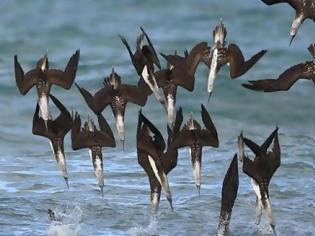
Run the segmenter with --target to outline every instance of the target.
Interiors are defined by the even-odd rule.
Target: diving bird
[[[154,71],[154,65],[155,65],[160,69],[161,69],[160,62],[158,58],[157,54],[150,39],[147,34],[142,27],[140,27],[141,31],[141,33],[138,37],[136,43],[136,51],[133,53],[126,39],[126,38],[121,35],[119,35],[120,39],[127,49],[130,56],[132,62],[139,76],[141,76],[143,69],[145,65],[152,71]]]
[[[140,111],[139,114],[137,132],[137,152],[138,162],[145,171],[149,178],[151,193],[151,208],[153,213],[157,212],[162,188],[166,195],[168,201],[173,211],[172,196],[169,185],[167,175],[172,169],[176,167],[178,155],[177,149],[173,145],[173,141],[179,130],[183,117],[181,107],[177,113],[174,129],[172,131],[168,126],[168,135],[167,148],[162,135],[159,131]]]
[[[224,178],[221,194],[221,207],[220,216],[217,235],[219,236],[224,235],[229,231],[229,226],[232,213],[232,211],[237,194],[238,189],[239,185],[239,178],[238,169],[237,154],[235,154],[233,159],[232,160]]]
[[[32,133],[36,135],[42,136],[49,139],[53,153],[57,162],[57,164],[62,174],[62,175],[66,182],[67,187],[69,188],[68,181],[68,176],[64,151],[64,138],[67,133],[71,130],[72,124],[72,119],[70,114],[64,106],[57,98],[50,94],[49,95],[53,102],[59,110],[60,112],[59,116],[53,120],[47,120],[47,127],[45,124],[45,120],[39,116],[39,104],[37,104],[35,112],[33,118],[33,122]]]
[[[314,21],[315,21],[315,1],[313,0],[261,0],[267,5],[271,5],[281,3],[285,3],[289,4],[292,8],[294,8],[296,13],[291,28],[290,34],[291,38],[290,43],[291,44],[293,40],[297,33],[300,26],[304,21],[306,19],[310,19]]]
[[[197,68],[199,64],[204,57],[207,52],[208,46],[206,42],[200,42],[193,47],[190,52],[186,51],[185,52],[184,56],[179,56],[176,52],[172,55],[166,55],[162,53],[161,54],[168,64],[166,69],[155,72],[154,75],[162,88],[164,86],[171,81],[171,82],[184,88],[189,91],[193,91],[195,82],[195,78],[194,76]]]
[[[56,85],[65,89],[70,89],[74,81],[76,74],[79,60],[80,52],[79,50],[76,50],[75,54],[73,54],[68,63],[64,71],[57,69],[50,69],[49,65],[47,52],[37,63],[36,68],[29,71],[25,74],[18,60],[17,54],[14,56],[15,72],[15,77],[17,86],[21,94],[23,95],[27,94],[30,89],[34,86],[36,86],[38,97],[38,102],[40,109],[42,118],[46,126],[49,119],[50,114],[48,106],[48,97],[52,85]]]
[[[112,69],[111,75],[104,79],[104,87],[97,92],[94,96],[89,92],[85,89],[81,87],[77,84],[76,85],[87,104],[93,112],[97,115],[101,114],[104,109],[109,105],[111,108],[115,119],[117,131],[124,148],[125,135],[124,120],[125,110],[128,102],[130,102],[140,106],[144,106],[147,100],[147,96],[141,89],[136,86],[121,83],[121,77]]]
[[[149,68],[145,67],[141,76],[151,89],[155,95],[157,99],[164,107],[167,113],[169,126],[173,127],[174,123],[176,107],[176,101],[177,87],[180,86],[184,88],[189,91],[193,91],[195,82],[195,73],[198,66],[205,53],[207,52],[207,42],[202,42],[197,44],[193,47],[189,53],[186,51],[184,56],[179,56],[175,51],[175,55],[170,55],[160,54],[165,58],[167,62],[167,68],[157,71],[153,73]],[[163,90],[164,98],[162,98],[158,90],[160,88]],[[154,83],[150,83],[150,77]]]
[[[273,175],[281,164],[281,152],[278,137],[278,126],[276,128],[261,146],[248,139],[244,137],[242,138],[245,144],[256,155],[253,161],[244,154],[243,163],[243,172],[247,174],[251,179],[252,186],[255,192],[257,199],[257,209],[256,224],[260,223],[261,216],[264,210],[267,215],[269,223],[275,235],[276,233],[275,224],[275,220],[273,216],[270,202],[269,189],[269,184],[271,179]],[[272,143],[273,143],[271,150],[268,150]]]
[[[201,105],[201,113],[202,119],[205,127],[206,128],[202,129],[199,123],[191,117],[182,128],[177,136],[174,141],[174,147],[176,148],[189,147],[190,154],[193,171],[196,187],[200,196],[201,178],[201,174],[202,152],[202,148],[205,146],[211,146],[216,148],[219,147],[219,142],[217,132],[209,114],[203,105]]]
[[[210,98],[214,88],[214,82],[221,67],[227,64],[230,66],[230,74],[231,80],[241,76],[246,73],[249,69],[255,65],[258,61],[268,50],[262,50],[256,54],[251,57],[250,59],[245,61],[243,54],[239,47],[235,44],[231,43],[227,47],[225,46],[226,42],[225,40],[227,33],[227,31],[223,23],[222,18],[220,22],[213,31],[213,38],[214,44],[209,51],[203,58],[203,62],[209,67],[208,83],[207,90]]]
[[[133,53],[125,37],[119,35],[122,42],[125,46],[128,51],[131,60],[137,73],[140,77],[138,82],[138,86],[141,90],[145,92],[147,96],[152,95],[152,88],[148,87],[150,83],[154,84],[153,78],[149,78],[145,82],[142,76],[145,65],[152,73],[155,69],[154,65],[160,69],[161,69],[160,61],[152,43],[149,37],[142,27],[140,27],[141,33],[138,37],[136,43],[136,51]]]
[[[81,130],[81,119],[79,114],[76,112],[73,121],[73,126],[71,131],[72,149],[76,150],[88,148],[89,150],[90,158],[92,162],[95,174],[97,178],[100,189],[103,195],[104,182],[103,165],[102,147],[114,147],[116,146],[114,137],[111,129],[104,117],[100,114],[98,115],[99,131],[93,121],[89,119],[86,121]]]
[[[299,79],[307,79],[313,81],[315,84],[315,60],[311,61],[307,61],[293,66],[286,70],[276,79],[251,80],[250,80],[248,84],[242,84],[242,86],[248,89],[256,91],[272,92],[281,91],[286,91],[290,89]],[[314,44],[311,44],[308,49],[309,51],[315,59],[315,51]]]

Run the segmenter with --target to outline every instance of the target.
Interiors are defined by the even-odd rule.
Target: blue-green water
[[[306,20],[293,43],[289,48],[289,32],[294,12],[287,4],[268,7],[258,0],[164,1],[60,1],[11,1],[5,0],[0,2],[0,227],[0,235],[213,235],[215,235],[220,207],[221,185],[225,173],[236,149],[236,138],[242,129],[246,136],[260,142],[272,131],[277,122],[280,128],[280,140],[282,151],[282,164],[271,181],[270,188],[271,203],[276,220],[278,235],[314,235],[315,185],[315,102],[314,85],[308,81],[299,81],[289,92],[271,93],[256,93],[242,87],[241,82],[268,77],[274,78],[290,66],[311,58],[306,48],[315,39],[314,23]],[[36,61],[48,48],[50,63],[53,67],[64,67],[68,59],[78,47],[82,51],[76,81],[87,89],[95,91],[102,86],[102,79],[111,72],[112,66],[122,77],[124,82],[136,84],[138,78],[125,48],[119,40],[118,34],[124,35],[133,47],[141,25],[146,29],[158,52],[171,53],[176,49],[181,52],[192,47],[200,41],[212,42],[212,30],[222,16],[228,31],[228,42],[238,43],[247,58],[262,49],[269,49],[268,53],[245,75],[233,81],[228,78],[228,68],[221,69],[210,103],[207,107],[218,130],[220,145],[219,149],[204,148],[201,197],[197,193],[194,184],[188,150],[180,151],[178,165],[169,175],[175,209],[172,213],[163,194],[161,200],[159,214],[156,220],[150,219],[150,200],[147,176],[137,162],[135,144],[135,137],[138,106],[129,104],[126,111],[126,127],[127,137],[125,153],[118,140],[117,149],[104,149],[105,188],[104,199],[100,195],[87,150],[71,151],[70,136],[66,135],[65,146],[68,169],[70,177],[70,190],[66,189],[46,139],[31,134],[31,123],[36,101],[36,91],[32,90],[24,97],[19,94],[14,81],[13,57],[16,53],[25,71],[33,67]],[[242,173],[240,164],[240,186],[230,225],[232,235],[259,235],[272,234],[265,219],[260,226],[255,226],[255,196],[248,177]],[[207,103],[206,82],[208,69],[201,64],[196,74],[195,92],[190,93],[182,89],[178,89],[178,106],[183,106],[185,121],[191,113],[200,121],[200,103]],[[85,117],[92,114],[74,86],[69,92],[53,86],[52,93],[62,100],[67,107],[77,111]],[[151,96],[142,112],[165,133],[166,117],[164,110]],[[48,207],[66,215],[63,225],[51,225],[46,214]],[[117,137],[113,118],[108,107],[104,113]]]

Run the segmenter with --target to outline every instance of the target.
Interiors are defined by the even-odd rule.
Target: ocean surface
[[[310,81],[300,80],[289,92],[267,93],[257,93],[244,88],[240,85],[248,80],[276,77],[288,67],[312,58],[306,48],[315,40],[314,23],[309,20],[305,21],[290,48],[289,30],[295,13],[287,4],[268,7],[258,0],[230,0],[118,1],[85,0],[67,1],[34,1],[2,0],[0,4],[0,213],[0,235],[211,235],[215,235],[219,217],[222,181],[233,156],[237,149],[237,137],[241,131],[248,137],[261,144],[278,123],[282,156],[281,165],[270,182],[270,197],[278,235],[283,236],[297,235],[308,236],[315,235],[315,86]],[[215,89],[209,104],[207,100],[206,84],[208,69],[202,63],[197,69],[195,90],[191,93],[179,87],[177,106],[183,106],[184,122],[192,115],[201,122],[200,104],[205,104],[217,128],[220,142],[220,148],[204,148],[203,156],[201,196],[199,197],[194,184],[189,153],[185,148],[180,151],[178,165],[168,176],[173,195],[174,213],[170,209],[163,192],[158,215],[154,218],[150,213],[150,190],[147,177],[143,169],[138,165],[135,144],[136,127],[139,107],[130,103],[126,110],[126,135],[125,152],[118,138],[113,118],[109,106],[103,113],[110,124],[117,139],[117,148],[103,148],[105,181],[104,198],[100,193],[87,150],[72,151],[69,133],[64,140],[70,187],[67,189],[58,169],[47,139],[32,135],[32,119],[36,103],[36,92],[34,88],[25,96],[20,96],[15,83],[13,58],[16,53],[25,71],[33,68],[36,62],[48,50],[51,67],[64,68],[70,56],[79,48],[81,53],[76,81],[80,85],[94,92],[100,88],[104,77],[110,74],[113,67],[125,83],[136,84],[139,79],[130,61],[128,53],[117,35],[124,35],[134,50],[136,38],[140,32],[139,26],[145,27],[158,52],[173,53],[175,49],[180,53],[202,41],[212,42],[212,30],[222,17],[228,30],[227,41],[239,44],[246,58],[263,49],[268,49],[268,53],[245,75],[235,80],[229,79],[228,66],[222,69],[215,83]],[[265,217],[258,227],[255,223],[255,195],[248,176],[243,173],[239,162],[240,183],[230,225],[231,235],[273,235]],[[62,100],[69,110],[78,111],[84,119],[93,115],[74,85],[69,91],[54,86],[50,92]],[[166,113],[152,95],[142,111],[161,131],[166,139]],[[48,220],[47,208],[53,209],[64,220],[59,225]],[[163,67],[166,62],[160,57]],[[53,116],[59,114],[53,109]]]

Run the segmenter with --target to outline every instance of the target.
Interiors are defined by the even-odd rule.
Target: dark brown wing
[[[88,130],[89,136],[91,138],[87,139],[88,143],[90,143],[91,146],[95,145],[103,147],[114,147],[116,146],[115,139],[114,139],[107,133],[103,131],[96,130],[92,132]]]
[[[80,87],[76,82],[75,85],[78,89],[81,94],[89,107],[93,110],[93,112],[97,113],[94,105],[94,99],[90,92],[85,89],[82,87]]]
[[[106,120],[102,115],[98,115],[98,120],[100,128],[101,131],[107,135],[103,135],[104,137],[103,141],[102,139],[103,145],[101,146],[113,147],[117,146],[116,145],[114,136],[112,131],[109,125]]]
[[[36,84],[38,77],[38,70],[36,69],[31,70],[24,75],[24,72],[19,62],[18,61],[17,55],[14,56],[15,73],[15,77],[17,86],[21,94],[23,95],[27,94],[30,89]]]
[[[172,141],[175,138],[180,130],[181,125],[183,121],[182,107],[179,107],[178,112],[177,110],[174,126],[172,132]]]
[[[189,91],[193,91],[194,87],[195,80],[194,75],[189,74],[187,69],[186,60],[186,59],[177,55],[166,55],[161,53],[162,57],[164,57],[173,67],[174,68],[170,71],[171,73],[171,79],[174,84],[177,85],[181,86]]]
[[[81,131],[81,122],[80,115],[77,113],[75,113],[75,117],[74,118],[71,132],[72,148],[74,150],[75,150],[92,147],[91,146],[89,142],[89,136],[88,132],[84,131]]]
[[[161,54],[167,61],[170,64],[174,67],[171,71],[172,75],[172,79],[174,84],[179,85],[183,87],[189,91],[193,91],[194,87],[195,79],[194,75],[197,67],[202,58],[204,53],[207,49],[207,44],[206,42],[202,42],[193,47],[193,48],[190,52],[187,57],[183,57],[176,55],[168,55]]]
[[[168,174],[172,169],[176,167],[178,158],[178,153],[177,148],[174,147],[174,140],[176,139],[180,129],[183,120],[182,109],[181,107],[177,110],[175,122],[173,129],[172,131],[169,126],[167,126],[168,134],[168,146],[166,151],[162,159],[162,164],[166,174]]]
[[[104,85],[104,87],[97,92],[94,96],[94,103],[96,114],[99,114],[112,102],[113,98],[113,92],[112,87],[108,85]]]
[[[239,47],[235,44],[230,44],[228,47],[228,58],[230,65],[230,77],[233,79],[238,77],[246,73],[252,66],[256,64],[259,59],[268,51],[266,50],[262,50],[250,58],[249,60],[245,61],[244,57]]]
[[[120,38],[122,42],[125,46],[127,49],[131,60],[138,74],[139,75],[141,76],[142,71],[143,67],[143,63],[140,63],[139,60],[141,59],[141,55],[139,55],[139,51],[137,54],[137,51],[133,54],[127,41],[126,38],[121,35],[119,35]],[[142,59],[143,61],[143,58]]]
[[[224,178],[222,187],[221,196],[221,211],[220,216],[224,216],[224,214],[231,214],[234,203],[237,196],[237,193],[239,185],[239,179],[238,168],[237,155],[235,154],[232,160]]]
[[[147,175],[150,183],[151,194],[153,192],[161,192],[161,186],[159,182],[155,176],[153,171],[151,167],[148,159],[148,155],[140,150],[137,150],[137,157],[139,165],[143,168]]]
[[[48,70],[44,72],[46,74],[47,78],[51,84],[54,84],[68,90],[69,89],[70,89],[75,79],[80,55],[80,51],[76,50],[75,54],[73,54],[68,63],[64,71],[56,69],[48,69]]]
[[[35,135],[37,135],[45,137],[50,139],[51,138],[54,136],[49,130],[51,130],[51,120],[48,120],[47,126],[46,128],[45,123],[43,119],[39,117],[39,106],[37,103],[36,107],[35,112],[33,116],[33,120],[32,133]]]
[[[193,145],[195,142],[195,137],[193,132],[195,131],[183,129],[180,131],[179,131],[174,140],[172,144],[173,148],[177,148],[176,149],[185,147]]]
[[[143,117],[141,108],[138,113],[138,122],[137,126],[136,139],[137,144],[140,140],[139,140],[142,134],[141,133],[143,122],[142,117]]]
[[[298,64],[288,69],[279,76],[278,79],[268,79],[252,81],[249,81],[249,84],[242,84],[244,87],[252,90],[259,91],[270,92],[281,91],[285,91],[289,90],[296,81],[302,78],[306,78],[312,75],[308,75],[306,72],[306,63],[304,63]]]
[[[156,147],[152,141],[151,137],[149,135],[148,128],[145,124],[144,126],[143,124],[139,138],[137,142],[137,149],[140,150],[155,159],[159,159],[160,157],[160,153],[158,152],[158,148]]]
[[[256,169],[255,168],[253,161],[248,158],[248,157],[244,155],[243,162],[243,172],[249,176],[249,177],[253,178],[256,182],[261,183],[261,178],[258,174]]]
[[[208,146],[219,147],[219,142],[216,128],[215,127],[209,114],[203,105],[201,105],[201,109],[202,109],[201,113],[203,122],[206,128],[206,130],[201,130],[200,135],[200,139],[202,146]]]
[[[171,79],[171,76],[172,72],[168,69],[165,69],[161,70],[154,72],[154,78],[155,78],[157,83],[159,87],[164,87],[166,85],[166,81]]]
[[[155,65],[160,69],[161,69],[160,61],[159,60],[157,54],[151,41],[149,37],[142,27],[140,27],[141,30],[145,36],[147,41],[149,45],[150,51],[152,54],[152,58]]]
[[[142,117],[142,121],[148,128],[153,134],[154,136],[154,142],[158,149],[165,151],[166,145],[163,137],[159,130],[143,115],[141,113]]]
[[[137,86],[145,95],[146,93],[146,96],[150,96],[153,93],[149,86],[148,86],[142,77],[140,77],[138,81]]]
[[[165,147],[165,143],[159,131],[143,116],[141,112],[139,114],[139,119],[137,133],[137,149],[138,149],[144,152],[153,157],[159,157],[162,152],[164,151]],[[149,132],[150,131],[154,134],[155,134],[153,139],[150,135]]]
[[[281,164],[281,151],[278,138],[278,129],[276,129],[275,137],[274,138],[274,142],[272,150],[272,152],[269,152],[268,155],[271,160],[271,170],[272,176]],[[270,179],[272,177],[271,175]]]
[[[251,149],[256,156],[260,156],[261,155],[266,154],[266,151],[257,144],[251,140],[247,138],[243,137],[243,140],[246,145]]]
[[[295,9],[302,3],[300,3],[301,1],[299,0],[261,0],[267,5],[272,5],[282,3],[287,3],[293,7]]]
[[[64,136],[71,130],[72,126],[72,120],[71,115],[64,105],[60,102],[57,98],[50,94],[50,97],[60,112],[60,114],[53,122],[54,129],[58,135],[59,136]]]
[[[263,150],[267,151],[267,150],[271,144],[278,132],[278,127],[276,127],[276,128],[265,141],[261,146],[261,147]]]
[[[167,174],[173,169],[176,167],[178,159],[178,153],[177,149],[169,148],[168,149],[164,155],[163,156],[161,162],[162,160],[162,165],[165,172]]]
[[[129,102],[136,104],[140,106],[144,106],[145,105],[147,100],[147,96],[145,92],[144,92],[136,86],[124,84],[122,84],[119,86],[119,90],[122,96],[123,97]]]
[[[127,41],[126,38],[121,35],[119,35],[119,37],[121,40],[123,44],[124,44],[127,49],[131,60],[133,61],[133,54]]]
[[[96,115],[101,114],[107,105],[109,105],[112,100],[112,97],[110,92],[111,90],[108,85],[98,91],[93,97],[91,94],[91,93],[82,87],[80,87],[76,82],[75,84],[76,86],[79,90],[84,99],[89,107]]]
[[[141,133],[139,140],[138,144],[137,142],[137,147],[140,151],[141,150],[151,156],[156,158],[160,158],[161,152],[162,154],[161,148],[157,147],[152,140],[151,136],[149,136],[148,128],[145,124],[142,128]]]
[[[186,58],[186,60],[187,70],[190,75],[194,75],[197,68],[204,54],[208,49],[208,46],[206,42],[200,42],[191,49],[193,50],[191,50]]]

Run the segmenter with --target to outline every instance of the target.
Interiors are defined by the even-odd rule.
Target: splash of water
[[[82,211],[80,207],[78,206],[74,206],[73,210],[68,207],[67,206],[65,210],[55,209],[54,211],[55,215],[55,219],[51,221],[51,222],[47,230],[47,235],[50,236],[79,236],[88,235],[88,233],[83,230],[81,220],[82,222]]]
[[[136,226],[128,230],[129,235],[136,236],[146,236],[151,235],[149,236],[159,235],[159,231],[158,220],[156,215],[152,215],[150,219],[150,221],[149,225],[145,226],[141,226],[141,225]]]

